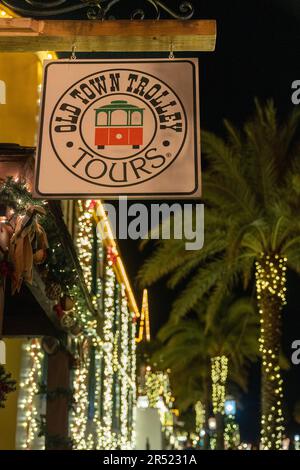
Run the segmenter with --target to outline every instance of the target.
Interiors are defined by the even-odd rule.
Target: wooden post
[[[47,398],[46,425],[46,442],[45,446],[47,450],[65,450],[69,448],[67,443],[68,433],[68,422],[69,406],[68,397],[62,394],[58,394],[58,396],[53,399]],[[69,373],[70,375],[69,358],[67,352],[60,349],[56,354],[48,356],[48,369],[47,388],[48,392],[55,392],[58,388],[67,390],[70,386]]]

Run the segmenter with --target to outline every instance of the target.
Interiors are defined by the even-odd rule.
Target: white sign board
[[[5,341],[0,340],[0,364],[2,365],[6,364],[6,346],[4,342]]]
[[[123,195],[131,197],[175,198],[196,197],[201,195],[200,164],[200,141],[198,67],[197,59],[146,59],[142,60],[63,60],[46,62],[44,66],[44,76],[35,182],[35,192],[38,197],[56,198],[99,197],[113,198]]]
[[[6,86],[4,81],[0,80],[0,104],[6,104]]]

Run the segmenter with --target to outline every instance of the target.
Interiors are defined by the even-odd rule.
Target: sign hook
[[[76,44],[75,41],[72,45],[71,53],[70,58],[70,60],[75,60],[77,59],[76,54]]]
[[[175,57],[173,50],[173,43],[171,40],[170,44],[170,48],[169,57],[168,56],[169,60],[173,60]]]

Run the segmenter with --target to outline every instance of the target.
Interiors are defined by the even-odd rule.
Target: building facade
[[[5,95],[0,106],[0,183],[1,231],[9,236],[3,241],[6,260],[1,254],[0,262],[9,264],[12,271],[3,273],[3,280],[0,336],[6,347],[6,368],[17,382],[17,390],[7,397],[4,409],[0,409],[0,449],[132,449],[135,444],[136,366],[136,324],[139,312],[121,257],[101,202],[97,200],[63,201],[36,201],[31,194],[31,183],[37,125],[41,76],[41,59],[48,57],[53,53],[47,52],[43,54],[0,54],[0,78]],[[17,261],[16,251],[20,254],[21,268]],[[24,78],[16,83],[16,76]]]

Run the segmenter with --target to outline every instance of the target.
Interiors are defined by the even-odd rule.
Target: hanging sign
[[[5,82],[1,80],[0,81],[0,104],[6,104],[6,89]]]
[[[124,195],[134,198],[160,197],[179,198],[200,196],[200,136],[198,82],[198,59],[144,59],[140,60],[61,60],[45,62],[38,149],[36,163],[35,192],[38,197],[69,198],[99,196],[110,198]]]
[[[4,342],[5,341],[0,340],[0,365],[2,365],[6,364],[6,346]]]

